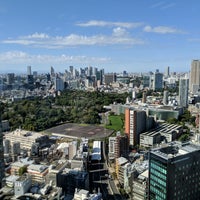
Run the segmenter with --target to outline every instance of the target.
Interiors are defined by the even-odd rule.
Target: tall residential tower
[[[197,93],[197,92],[200,88],[200,60],[193,60],[191,64],[190,79],[190,83],[189,88],[191,93],[192,92],[193,94]]]

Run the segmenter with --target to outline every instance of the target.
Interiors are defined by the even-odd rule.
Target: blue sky
[[[71,64],[76,68],[91,66],[105,69],[105,72],[121,72],[125,70],[128,72],[143,72],[154,71],[158,69],[163,73],[169,65],[171,71],[184,72],[190,70],[190,66],[192,59],[200,59],[200,23],[199,16],[200,4],[199,0],[109,0],[4,0],[0,0],[0,73],[15,72],[26,72],[26,66],[31,65],[33,71],[44,72],[49,72],[52,65],[57,72],[64,72]]]

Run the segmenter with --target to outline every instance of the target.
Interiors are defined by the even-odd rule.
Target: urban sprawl
[[[122,200],[126,199],[133,200],[200,200],[200,130],[199,126],[200,96],[200,60],[192,60],[190,71],[185,73],[171,72],[168,66],[163,73],[158,68],[155,72],[137,73],[130,73],[126,71],[119,73],[107,73],[102,69],[94,67],[88,67],[77,69],[71,66],[63,72],[58,72],[51,66],[49,72],[41,74],[33,70],[31,66],[27,66],[27,72],[21,74],[9,73],[0,75],[0,199],[79,200]]]

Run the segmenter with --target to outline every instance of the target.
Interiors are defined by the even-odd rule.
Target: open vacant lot
[[[46,130],[45,132],[49,133],[55,136],[65,137],[72,138],[79,138],[84,137],[90,139],[94,139],[107,137],[113,133],[113,130],[109,130],[101,126],[90,125],[82,124],[67,123],[67,124],[60,125]]]

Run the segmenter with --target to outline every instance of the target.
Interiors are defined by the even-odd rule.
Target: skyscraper
[[[158,90],[163,88],[163,75],[164,74],[160,73],[157,69],[153,76],[153,90]]]
[[[194,94],[199,90],[200,86],[200,60],[193,60],[191,64],[190,80],[190,84],[189,88],[190,92],[192,92]]]
[[[169,77],[170,73],[170,69],[169,65],[166,69],[166,71],[165,76],[168,77]]]
[[[188,105],[188,87],[189,89],[188,85],[189,83],[188,79],[182,78],[179,80],[179,105],[186,108]]]
[[[31,68],[31,66],[27,66],[27,76],[30,75],[32,75]]]
[[[186,144],[175,142],[177,143],[172,143],[167,146],[160,148],[152,149],[149,153],[149,200],[153,200],[157,199],[162,200],[172,200],[179,199],[183,200],[190,199],[196,199],[194,200],[200,199],[200,146],[190,143],[184,143]]]

